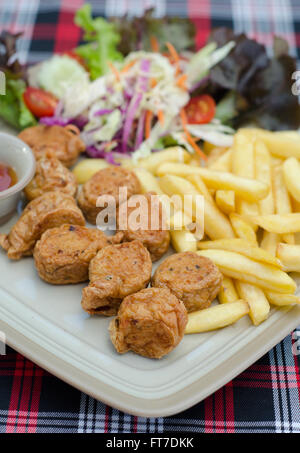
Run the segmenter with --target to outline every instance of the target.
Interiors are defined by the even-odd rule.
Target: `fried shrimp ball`
[[[116,167],[110,167],[99,170],[92,178],[82,186],[78,196],[78,203],[88,221],[93,224],[96,224],[96,219],[98,214],[103,208],[95,206],[99,195],[112,195],[116,201],[116,209],[119,205],[119,189],[123,187],[127,189],[127,196],[124,201],[133,195],[141,191],[140,183],[136,175],[131,171],[124,168]]]
[[[72,172],[67,169],[57,158],[53,157],[48,158],[44,157],[37,161],[36,168],[36,172],[34,177],[24,189],[25,194],[28,200],[32,200],[42,195],[46,192],[53,191],[59,191],[70,195],[74,197],[76,195],[77,187],[76,179]]]
[[[119,353],[123,354],[130,350],[145,357],[154,358],[158,359],[169,353],[179,344],[183,337],[188,318],[186,309],[182,301],[181,301],[166,288],[148,288],[128,296],[124,299],[121,305],[116,318],[111,321],[109,329],[112,342]]]
[[[115,315],[124,297],[138,291],[147,286],[151,278],[152,262],[148,251],[139,240],[106,247],[97,253],[97,255],[91,260],[89,268],[89,274],[90,284],[83,289],[82,298],[82,308],[92,315],[97,314],[108,316]]]
[[[167,288],[181,300],[183,301],[188,312],[190,312],[209,307],[211,303],[220,291],[222,280],[222,275],[217,266],[208,258],[200,256],[193,252],[182,252],[170,256],[164,260],[156,270],[152,279],[152,287]]]
[[[34,247],[36,243],[47,229],[54,228],[66,223],[81,225],[85,225],[85,220],[82,213],[76,204],[75,199],[70,195],[59,192],[46,192],[45,194],[33,200],[27,205],[22,214],[8,235],[0,234],[0,246],[7,251],[7,256],[11,259],[17,260],[24,256],[32,255]]]
[[[95,257],[98,251],[109,245],[120,242],[122,238],[122,232],[110,237],[105,235],[103,232],[97,229],[92,229],[77,225],[66,224],[59,227],[50,229],[43,233],[42,237],[36,244],[34,251],[34,257],[36,268],[41,278],[49,283],[58,285],[78,283],[88,280],[88,270],[91,259]]]
[[[76,161],[81,152],[85,151],[85,143],[80,139],[78,127],[72,125],[68,125],[64,127],[56,125],[50,126],[39,124],[39,125],[27,128],[20,133],[18,137],[30,146],[35,155],[36,159],[40,159],[42,157],[55,157],[61,161],[66,167],[72,166]]]
[[[125,203],[126,205],[124,210],[124,203],[121,207],[117,220],[118,229],[124,233],[124,241],[140,240],[150,253],[151,258],[153,262],[159,260],[168,250],[170,242],[170,234],[164,224],[162,206],[158,198],[155,193],[150,192],[143,195],[134,195]],[[143,212],[138,225],[135,221],[136,217],[134,213],[135,210]]]

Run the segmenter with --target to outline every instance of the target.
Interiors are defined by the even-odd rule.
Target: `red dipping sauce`
[[[2,163],[0,163],[0,192],[5,190],[17,183],[17,176],[14,170],[10,167]]]

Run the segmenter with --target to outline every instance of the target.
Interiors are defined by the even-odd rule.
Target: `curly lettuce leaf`
[[[26,87],[24,80],[20,79],[7,78],[6,83],[6,94],[0,96],[0,117],[9,124],[18,129],[21,129],[35,125],[37,122],[35,118],[26,106],[23,99],[23,95]]]
[[[93,80],[108,72],[108,61],[122,60],[124,56],[116,49],[119,43],[121,38],[114,24],[107,21],[103,17],[92,18],[91,5],[86,4],[76,12],[75,19],[75,23],[84,30],[84,34],[83,38],[87,43],[76,48],[76,53],[84,59],[90,72],[91,78]]]
[[[154,17],[154,8],[150,8],[145,11],[144,16],[131,18],[127,16],[119,17],[114,17],[110,20],[115,24],[116,28],[121,36],[121,40],[118,48],[124,56],[133,51],[141,50],[148,51],[152,51],[151,38],[155,37],[160,46],[160,51],[167,51],[166,42],[171,42],[178,52],[190,50],[195,50],[195,27],[192,21],[186,18],[174,17],[161,17],[163,18]]]
[[[210,41],[217,43],[218,47],[224,46],[228,41],[235,41],[235,46],[224,59],[210,70],[210,83],[205,88],[205,92],[212,94],[219,103],[217,107],[217,117],[236,128],[250,124],[271,130],[299,129],[300,125],[300,107],[297,96],[292,94],[292,75],[296,70],[296,60],[288,54],[288,43],[281,38],[275,37],[273,57],[269,58],[264,46],[249,38],[244,34],[234,35],[233,31],[225,28],[218,28],[211,33]]]

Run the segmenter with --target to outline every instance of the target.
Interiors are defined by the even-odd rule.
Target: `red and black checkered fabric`
[[[296,330],[255,364],[214,394],[192,408],[172,417],[151,418],[135,417],[111,408],[59,380],[8,347],[5,355],[0,356],[0,433],[24,432],[33,433],[109,432],[114,433],[160,433],[185,431],[214,433],[281,432],[300,432],[300,360],[300,331]],[[197,27],[197,47],[204,44],[211,28],[223,25],[233,28],[237,32],[245,32],[271,48],[274,34],[282,36],[289,42],[291,53],[300,59],[300,0],[116,0],[91,0],[94,14],[106,16],[128,14],[139,15],[146,7],[155,6],[157,15],[175,15],[192,18]],[[36,62],[49,56],[54,52],[60,52],[74,47],[80,40],[80,32],[73,22],[74,11],[83,4],[83,0],[0,0],[0,30],[23,31],[19,49],[22,62]]]

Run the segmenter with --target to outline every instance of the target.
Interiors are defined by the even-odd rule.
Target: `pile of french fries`
[[[237,130],[232,148],[215,148],[211,151],[205,164],[180,147],[173,147],[153,154],[136,162],[125,158],[120,164],[132,168],[140,180],[143,192],[156,192],[164,204],[167,197],[191,195],[196,205],[200,193],[204,198],[204,239],[198,240],[189,226],[198,219],[193,218],[194,208],[189,212],[180,212],[174,204],[170,221],[172,246],[178,252],[193,251],[212,260],[223,273],[223,284],[218,296],[219,304],[190,314],[186,333],[204,332],[230,325],[247,314],[256,327],[269,317],[270,305],[279,307],[300,304],[300,298],[295,295],[296,283],[288,272],[300,272],[300,245],[296,245],[296,233],[300,232],[300,134],[296,132],[273,132],[250,128]],[[82,161],[74,171],[80,183],[84,182],[103,165],[101,159]]]

